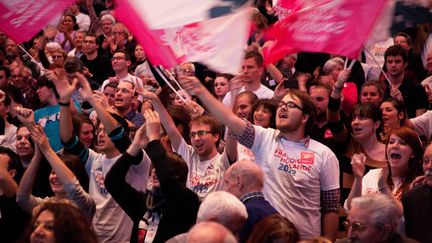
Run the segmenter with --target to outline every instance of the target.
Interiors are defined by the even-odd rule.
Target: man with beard
[[[432,242],[432,224],[431,220],[432,216],[432,146],[430,143],[426,148],[423,157],[423,170],[425,174],[423,184],[414,188],[405,195],[402,200],[404,211],[406,235],[420,242]]]
[[[278,105],[276,116],[276,129],[264,128],[254,125],[235,116],[231,111],[212,96],[195,77],[184,77],[179,78],[182,87],[192,94],[197,96],[215,117],[227,126],[236,139],[243,145],[252,150],[258,163],[265,173],[267,178],[263,191],[264,195],[275,208],[279,212],[293,222],[298,230],[303,240],[310,239],[318,235],[322,235],[335,241],[337,230],[340,192],[339,187],[339,167],[337,158],[331,150],[317,141],[309,138],[311,128],[314,124],[316,113],[313,102],[306,93],[296,90],[290,90],[282,99]]]

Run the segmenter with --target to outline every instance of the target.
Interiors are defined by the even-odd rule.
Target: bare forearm
[[[349,195],[347,199],[347,209],[351,209],[351,202],[354,198],[362,196],[362,178],[355,178]]]
[[[338,214],[339,213],[331,211],[333,212],[327,212],[323,213],[322,218],[322,235],[327,238],[331,240],[333,243],[336,239],[337,231],[338,230],[339,220]]]
[[[63,184],[65,184],[74,180],[75,176],[73,173],[57,155],[52,149],[50,146],[49,148],[43,149],[42,152],[50,164],[52,168]]]
[[[73,128],[71,112],[70,107],[66,106],[61,106],[60,111],[60,116],[59,129],[60,137],[61,141],[65,143],[69,141],[72,138],[73,134]]]
[[[16,183],[9,174],[5,169],[5,171],[1,170],[0,173],[0,187],[3,192],[5,196],[10,197],[16,195],[18,189],[18,185]]]
[[[212,114],[212,115],[216,117],[218,121],[228,126],[229,129],[235,134],[240,134],[244,131],[246,124],[242,119],[238,117],[227,107],[216,99],[211,93],[204,89],[201,93],[197,95],[206,107]]]

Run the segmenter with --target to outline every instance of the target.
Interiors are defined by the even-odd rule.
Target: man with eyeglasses
[[[421,185],[415,187],[403,196],[402,201],[404,210],[405,224],[405,231],[407,236],[419,241],[420,242],[432,242],[432,146],[430,143],[425,149],[422,162],[423,166],[424,176],[421,177],[422,181]]]
[[[418,242],[399,234],[399,223],[398,210],[393,200],[386,195],[379,193],[356,198],[352,200],[352,207],[344,224],[348,232],[348,238],[335,241],[338,243],[352,242],[359,243],[404,243]]]
[[[114,70],[113,70],[109,59],[107,56],[98,54],[99,40],[96,35],[89,33],[84,37],[82,48],[84,55],[80,58],[84,65],[88,70],[88,76],[94,80],[99,84],[100,84],[109,77],[115,75]]]
[[[279,212],[293,222],[303,240],[310,239],[318,235],[322,235],[334,241],[336,237],[337,230],[340,193],[339,188],[339,168],[338,161],[335,155],[330,149],[318,142],[309,138],[316,114],[315,107],[308,94],[297,90],[291,90],[283,97],[278,106],[276,114],[276,129],[264,128],[254,125],[238,117],[228,108],[214,98],[195,77],[181,77],[180,82],[182,87],[192,94],[197,96],[215,117],[221,122],[226,125],[235,138],[243,145],[252,150],[259,166],[263,169],[267,178],[263,191],[264,195],[275,208]]]
[[[180,155],[186,162],[189,170],[187,178],[186,186],[197,194],[202,201],[208,193],[215,191],[222,190],[224,181],[223,180],[224,173],[231,163],[228,162],[236,159],[229,153],[225,152],[220,155],[216,149],[220,139],[221,127],[219,123],[213,116],[205,115],[198,116],[192,119],[189,124],[189,129],[190,145],[182,136],[175,124],[172,118],[159,99],[154,93],[147,91],[143,91],[143,96],[151,102],[155,111],[159,113],[163,127],[169,138],[173,151]]]

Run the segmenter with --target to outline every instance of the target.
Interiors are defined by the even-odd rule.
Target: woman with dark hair
[[[95,234],[89,222],[80,210],[70,204],[49,202],[41,205],[41,206],[35,213],[31,223],[28,228],[28,231],[25,237],[25,242],[35,243],[40,242],[67,243],[96,243],[98,242]]]
[[[230,81],[233,77],[233,75],[224,73],[220,73],[219,75],[218,73],[214,81],[214,91],[217,99],[222,102],[225,96],[230,90]]]
[[[406,109],[404,103],[401,101],[391,97],[386,99],[382,103],[380,107],[382,114],[383,125],[383,129],[380,135],[382,143],[387,143],[388,138],[388,134],[394,129],[401,127],[403,122],[407,117]]]
[[[374,169],[365,174],[365,167],[360,155],[354,155],[352,162],[352,169],[355,177],[353,186],[344,208],[349,210],[351,206],[351,201],[353,198],[375,193],[384,193],[394,198],[398,203],[402,217],[402,206],[400,203],[402,196],[408,191],[410,186],[414,179],[422,173],[421,163],[423,154],[422,146],[418,136],[415,131],[406,127],[401,127],[390,132],[388,141],[386,145],[386,156],[388,159],[388,166],[384,168]]]
[[[59,43],[63,49],[67,52],[70,52],[75,46],[74,37],[75,39],[75,31],[79,29],[79,27],[76,21],[76,17],[72,15],[68,14],[67,14],[65,15],[64,15],[59,26],[58,27],[58,32],[60,32],[55,35],[54,41]]]
[[[277,101],[273,99],[261,99],[257,101],[257,103],[253,106],[252,110],[252,114],[253,124],[261,126],[265,128],[272,127],[270,128],[275,128],[275,121],[277,106]]]
[[[23,210],[31,215],[34,208],[48,201],[61,201],[65,200],[73,203],[83,211],[89,221],[93,218],[96,208],[95,202],[82,187],[74,173],[79,162],[78,156],[68,155],[58,156],[50,146],[47,138],[43,132],[43,128],[35,126],[32,117],[32,111],[27,109],[23,109],[18,112],[19,119],[28,127],[32,139],[37,146],[32,160],[29,166],[25,172],[18,189],[17,197],[17,201]],[[52,172],[49,176],[49,181],[55,197],[40,198],[32,195],[32,190],[34,182],[42,157],[46,158],[52,168]]]
[[[341,171],[341,198],[346,199],[348,195],[354,178],[353,177],[350,162],[354,154],[364,154],[365,165],[367,170],[374,168],[382,168],[387,164],[387,160],[385,156],[385,145],[379,141],[378,136],[382,125],[381,112],[377,106],[372,103],[357,104],[354,108],[351,124],[351,132],[347,125],[342,122],[340,113],[341,95],[343,85],[350,73],[350,70],[346,69],[341,72],[337,82],[334,85],[328,105],[327,118],[328,124],[334,139],[337,145],[334,149],[336,154],[338,154],[339,164]]]
[[[255,225],[252,232],[247,241],[247,243],[270,243],[277,242],[294,243],[299,241],[300,237],[298,232],[293,223],[286,218],[278,214],[268,216]]]

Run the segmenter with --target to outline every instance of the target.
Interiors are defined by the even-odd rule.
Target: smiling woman
[[[417,134],[412,130],[405,127],[401,127],[390,132],[388,141],[386,145],[386,156],[388,159],[388,168],[371,170],[364,176],[364,164],[353,159],[352,163],[352,167],[355,178],[353,186],[345,206],[346,209],[350,209],[352,199],[359,196],[377,193],[384,193],[393,197],[396,201],[400,201],[402,197],[409,189],[410,185],[416,177],[420,175],[422,170],[420,163],[423,155],[423,150]]]
[[[89,222],[79,209],[69,204],[61,203],[47,203],[42,205],[35,214],[29,227],[25,238],[26,242],[35,243],[42,242],[55,243],[59,242],[66,243],[97,243],[97,238]]]

